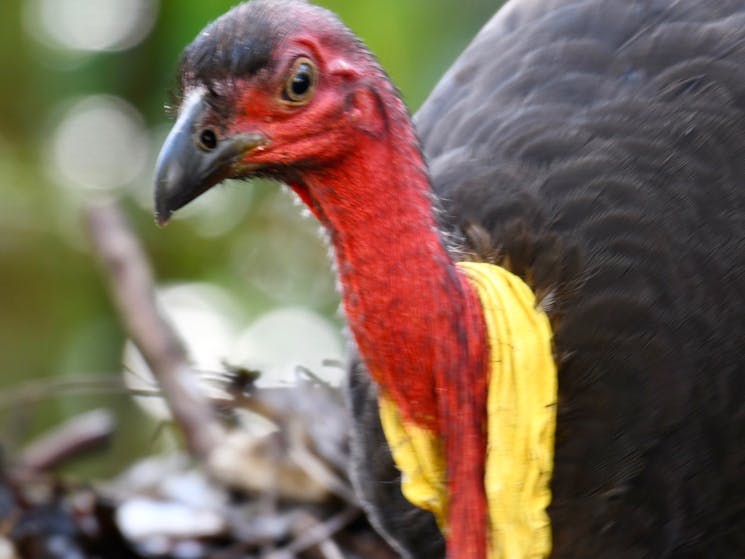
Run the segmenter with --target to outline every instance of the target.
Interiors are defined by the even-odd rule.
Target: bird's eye
[[[312,62],[306,58],[300,58],[294,64],[283,89],[282,97],[284,101],[296,105],[304,104],[308,102],[314,93],[316,82],[316,69]]]
[[[198,140],[199,147],[205,151],[212,151],[217,147],[218,141],[215,131],[209,128],[206,128],[199,133]]]

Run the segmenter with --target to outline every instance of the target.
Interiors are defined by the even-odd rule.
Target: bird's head
[[[315,194],[309,191],[305,178],[308,173],[321,173],[356,147],[359,140],[381,129],[381,90],[391,86],[372,55],[348,29],[331,12],[300,0],[255,0],[238,6],[208,26],[184,52],[180,70],[180,105],[177,120],[161,151],[156,170],[156,212],[159,223],[165,223],[173,213],[219,182],[229,178],[271,177],[290,184],[317,215],[319,210]]]

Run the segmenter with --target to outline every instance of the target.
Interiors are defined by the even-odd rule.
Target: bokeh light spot
[[[327,361],[341,362],[344,354],[343,345],[339,331],[333,323],[319,314],[303,308],[286,307],[276,309],[261,316],[241,334],[235,346],[230,362],[261,373],[256,385],[265,388],[293,385],[297,379],[297,367],[305,367],[316,376],[335,386],[341,385],[345,374],[344,370],[336,365],[326,366]]]
[[[188,283],[174,285],[160,289],[157,295],[158,306],[172,325],[189,353],[190,363],[195,370],[205,375],[200,386],[207,392],[215,385],[206,379],[224,370],[223,361],[230,355],[231,349],[239,333],[239,324],[246,319],[239,311],[240,306],[227,292],[211,284]],[[156,390],[157,384],[149,368],[141,354],[131,341],[126,343],[123,360],[125,367],[124,377],[126,385],[134,390]],[[160,398],[137,398],[137,403],[153,416],[163,418],[169,415],[165,404]]]
[[[149,146],[147,132],[142,118],[136,109],[120,98],[109,96],[90,96],[77,102],[67,110],[52,136],[52,178],[66,186],[88,190],[114,190],[132,182],[142,173],[148,157]]]
[[[152,30],[159,10],[159,2],[155,0],[29,0],[26,5],[25,19],[26,28],[35,38],[53,48],[65,48],[70,50],[95,52],[100,51],[119,51],[128,49],[140,43]]]

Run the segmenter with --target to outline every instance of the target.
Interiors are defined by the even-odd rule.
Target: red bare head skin
[[[207,28],[187,50],[182,63],[182,88],[185,100],[177,125],[166,143],[159,162],[156,203],[161,220],[212,185],[228,177],[270,176],[290,185],[328,230],[335,252],[346,316],[365,364],[381,389],[397,403],[405,418],[440,434],[447,457],[450,495],[448,557],[458,559],[486,558],[487,509],[484,492],[485,424],[488,349],[481,307],[474,291],[455,266],[443,245],[434,220],[429,179],[410,117],[395,88],[372,55],[332,13],[298,0],[258,0],[238,7]]]

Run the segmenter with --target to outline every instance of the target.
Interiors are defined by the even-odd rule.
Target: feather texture
[[[431,172],[443,228],[453,240],[453,253],[497,262],[524,278],[545,303],[554,328],[560,395],[551,516],[554,534],[554,558],[656,558],[741,557],[745,555],[745,197],[745,2],[732,0],[513,0],[495,16],[454,64],[414,119]],[[442,552],[412,539],[412,526],[431,543],[438,542],[433,521],[389,493],[397,475],[386,452],[379,462],[358,480],[380,525],[400,543],[404,557],[438,557]],[[352,377],[352,410],[363,433],[379,433],[370,411],[370,381],[358,371]]]

